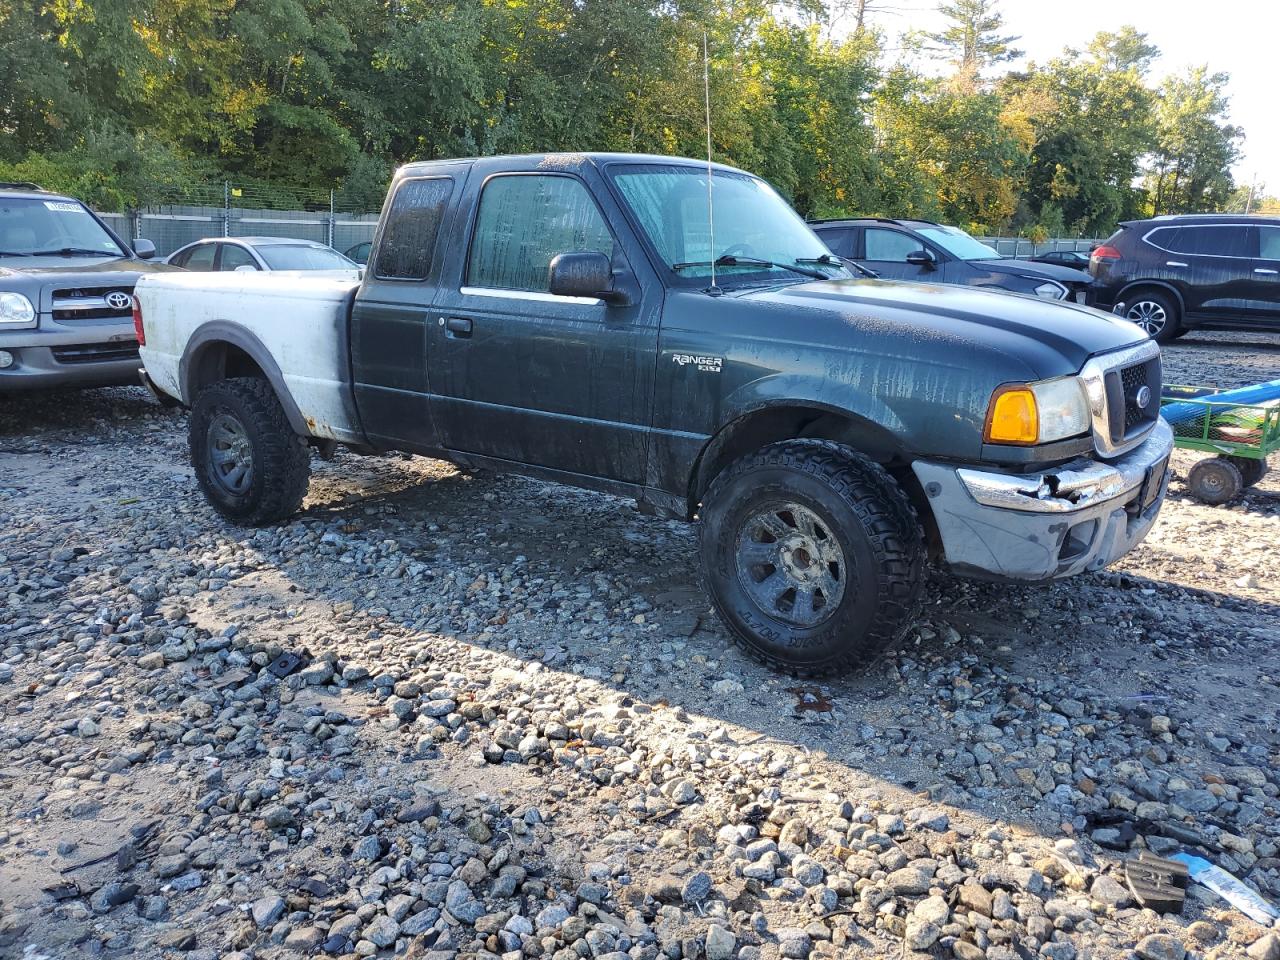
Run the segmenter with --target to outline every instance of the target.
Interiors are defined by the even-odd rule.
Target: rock
[[[294,824],[294,814],[290,808],[281,804],[274,804],[264,809],[261,815],[267,827],[276,830],[288,828]]]
[[[251,914],[255,924],[260,929],[266,929],[274,925],[284,914],[286,907],[284,900],[278,895],[268,894],[255,901],[251,906]]]
[[[1265,934],[1250,945],[1245,953],[1253,960],[1280,960],[1280,935],[1273,932]]]
[[[139,891],[139,885],[132,883],[122,883],[118,881],[112,881],[97,890],[90,898],[90,907],[95,913],[105,914],[115,907],[132,901]]]
[[[1131,902],[1132,898],[1128,888],[1110,876],[1104,874],[1096,878],[1090,887],[1089,892],[1091,898],[1109,907],[1122,907],[1127,905]]]
[[[784,928],[777,931],[778,948],[781,956],[793,960],[807,960],[812,949],[812,938],[805,930],[796,928]]]
[[[544,908],[536,915],[535,923],[536,929],[555,929],[569,919],[570,914],[563,904],[555,903]]]
[[[917,867],[905,867],[889,873],[884,882],[885,886],[896,895],[918,895],[927,893],[932,884],[932,878],[924,869]]]
[[[904,940],[907,949],[923,951],[931,947],[939,938],[941,934],[941,928],[936,924],[913,915],[906,920]]]
[[[400,932],[400,925],[389,916],[382,914],[374,918],[361,932],[361,937],[379,947],[384,948],[393,945]]]
[[[712,879],[708,873],[700,871],[694,874],[686,881],[681,890],[681,900],[687,904],[697,904],[705,900],[712,888]]]
[[[707,960],[728,960],[733,957],[736,949],[737,941],[736,937],[733,933],[718,925],[714,924],[708,928],[705,940],[705,952]]]
[[[317,926],[307,926],[291,931],[285,939],[284,946],[288,949],[311,955],[316,951],[325,940],[325,932]]]
[[[1135,947],[1136,954],[1143,960],[1183,960],[1186,953],[1184,946],[1174,937],[1166,934],[1150,934],[1141,939]]]

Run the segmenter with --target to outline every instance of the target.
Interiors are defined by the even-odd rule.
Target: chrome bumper
[[[1142,541],[1157,516],[1165,494],[1173,434],[1167,423],[1160,418],[1146,439],[1127,454],[1109,462],[1080,459],[1038,474],[1005,474],[920,461],[912,465],[933,510],[948,565],[957,571],[1026,580],[1053,579],[1107,566]]]

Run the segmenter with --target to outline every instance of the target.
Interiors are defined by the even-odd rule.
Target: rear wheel
[[[1243,457],[1227,457],[1229,461],[1237,467],[1242,479],[1242,485],[1246,488],[1254,486],[1262,480],[1268,471],[1268,466],[1266,460]]]
[[[1240,471],[1236,464],[1224,457],[1216,456],[1197,462],[1190,470],[1188,476],[1188,487],[1193,496],[1206,503],[1216,505],[1228,502],[1238,496],[1245,485]]]
[[[900,635],[916,613],[923,576],[924,553],[919,523],[904,493],[882,467],[835,443],[804,439],[774,444],[730,466],[713,484],[703,500],[701,538],[702,565],[708,592],[736,641],[754,656],[777,668],[812,676],[862,665]]]
[[[274,392],[266,381],[254,378],[236,378],[211,384],[197,396],[189,421],[189,449],[199,485],[212,506],[224,517],[240,524],[261,525],[287,519],[300,508],[309,484],[310,457],[308,449],[293,431]]]
[[[1132,296],[1124,308],[1124,317],[1137,324],[1153,339],[1160,343],[1166,343],[1178,336],[1181,331],[1180,312],[1177,305],[1169,295],[1156,290],[1141,290]]]

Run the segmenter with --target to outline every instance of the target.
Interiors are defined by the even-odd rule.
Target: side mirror
[[[548,272],[548,289],[551,294],[561,296],[597,298],[613,302],[619,299],[615,291],[612,268],[609,258],[601,252],[578,251],[559,254],[550,261]]]
[[[137,239],[133,241],[133,247],[135,256],[140,259],[150,259],[156,256],[156,247],[152,241],[145,239]]]
[[[931,269],[936,267],[936,259],[932,253],[924,248],[907,253],[906,262],[913,265],[925,267]]]
[[[233,272],[257,272],[258,268],[250,264],[242,264],[236,267],[235,267]]]

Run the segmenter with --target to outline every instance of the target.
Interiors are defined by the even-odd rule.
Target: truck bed
[[[139,352],[155,387],[189,404],[193,398],[184,396],[183,362],[208,336],[233,330],[256,339],[278,366],[280,375],[311,436],[343,442],[361,442],[364,438],[354,417],[347,351],[347,325],[352,297],[360,282],[355,280],[276,273],[190,273],[151,274],[140,279],[135,291],[144,320],[146,343]]]

